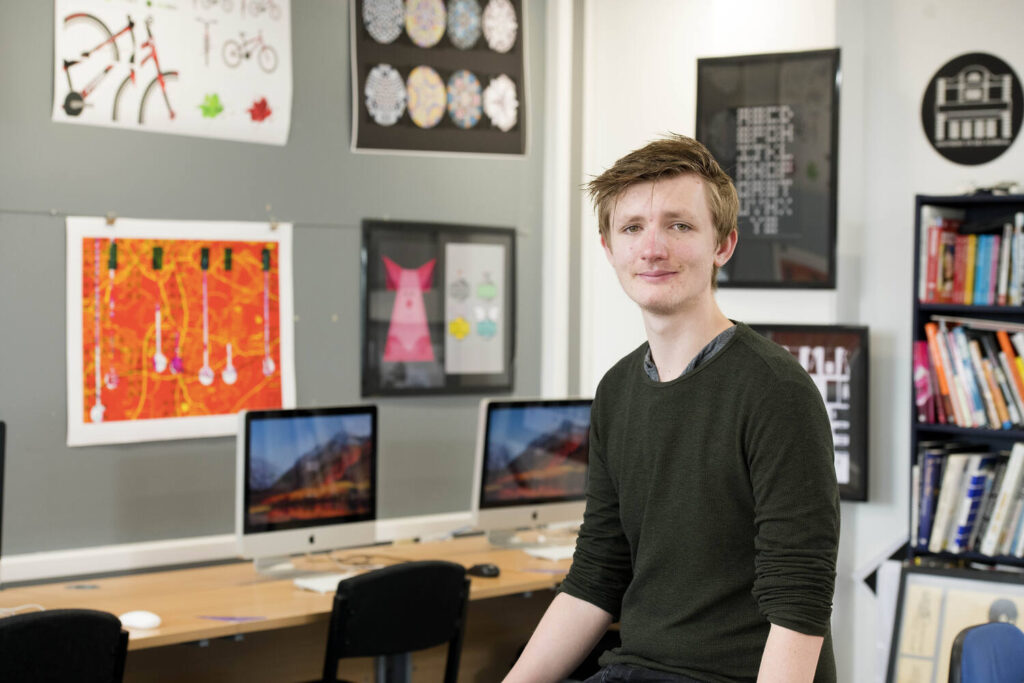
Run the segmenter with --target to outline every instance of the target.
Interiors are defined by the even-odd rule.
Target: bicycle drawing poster
[[[281,145],[285,145],[289,134],[292,92],[290,0],[162,0],[144,3],[131,0],[55,0],[55,46],[52,121]]]
[[[295,406],[291,224],[117,219],[112,227],[101,217],[67,217],[67,328],[68,446],[233,435],[237,429],[238,411]]]

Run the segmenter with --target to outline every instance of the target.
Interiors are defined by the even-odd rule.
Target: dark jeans
[[[683,675],[651,670],[645,668],[620,664],[613,664],[603,668],[595,675],[587,679],[584,683],[702,683],[697,680]]]

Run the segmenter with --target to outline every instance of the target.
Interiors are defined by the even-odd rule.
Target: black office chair
[[[948,683],[996,683],[1024,681],[1024,633],[1013,624],[1002,622],[991,622],[966,628],[960,631],[954,640],[952,647]]]
[[[329,626],[322,683],[336,683],[339,659],[351,657],[382,657],[406,653],[448,643],[444,683],[456,683],[463,638],[470,582],[462,565],[441,561],[406,562],[339,581]]]
[[[14,615],[0,619],[0,681],[30,681],[34,683],[63,683],[70,680],[79,683],[121,683],[123,676],[129,634],[121,628],[121,623],[114,615],[99,611],[79,609],[55,609]]]

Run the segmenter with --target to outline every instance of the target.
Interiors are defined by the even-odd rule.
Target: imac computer
[[[473,503],[477,528],[487,532],[489,540],[496,545],[518,545],[516,530],[560,523],[578,524],[583,515],[587,472],[591,399],[572,399],[530,399],[508,400],[486,399],[481,402],[476,453]]]
[[[288,555],[375,543],[377,415],[376,406],[343,407],[249,411],[241,413],[237,444],[236,493],[236,533],[239,555],[254,559],[258,571],[288,573]]]

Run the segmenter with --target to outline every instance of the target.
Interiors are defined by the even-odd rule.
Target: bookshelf
[[[1024,558],[1013,552],[985,554],[978,550],[987,527],[981,523],[985,495],[993,495],[982,489],[970,526],[981,524],[981,535],[965,547],[957,543],[921,545],[919,536],[923,517],[922,452],[930,447],[934,453],[942,449],[935,444],[968,444],[962,451],[976,454],[985,451],[996,454],[1012,450],[1015,443],[1024,443],[1024,375],[1011,358],[1006,365],[985,350],[994,347],[997,357],[1002,347],[996,345],[995,329],[1024,330],[1024,230],[1016,227],[1024,216],[1024,195],[998,196],[917,196],[915,202],[912,358],[924,352],[929,363],[928,387],[935,392],[935,402],[942,402],[934,353],[942,363],[938,340],[929,341],[925,326],[934,322],[931,332],[943,334],[961,326],[964,331],[958,363],[954,355],[960,332],[942,336],[948,343],[948,365],[967,368],[959,391],[950,383],[947,407],[959,411],[944,423],[939,422],[938,406],[919,406],[920,369],[917,359],[912,363],[911,420],[911,537],[907,558],[1024,567]],[[953,525],[970,504],[962,501],[970,485],[971,465],[966,465],[958,486],[961,492],[954,499]],[[989,491],[1001,486],[991,484],[996,466],[1002,457],[981,458],[983,472],[975,470],[979,487],[987,471]],[[967,388],[972,366],[978,368],[973,404]],[[1001,266],[1007,221],[1012,225],[1005,266]],[[942,468],[954,460],[947,451],[939,461]],[[1009,405],[1016,400],[1016,419],[1009,421]],[[1004,370],[1018,371],[1017,389],[1009,385],[1016,380]],[[987,260],[981,265],[982,243],[988,245]],[[991,389],[1000,390],[1004,409],[997,411],[999,399]],[[971,348],[976,340],[981,355],[971,358]],[[941,490],[933,493],[931,505],[937,506]],[[938,523],[934,506],[928,521]],[[982,392],[984,383],[990,391],[987,399]],[[973,288],[981,281],[984,291]],[[992,321],[987,331],[982,321]],[[967,463],[970,455],[957,459]],[[1024,359],[1024,348],[1016,354]],[[1011,504],[1007,517],[1014,512]]]

